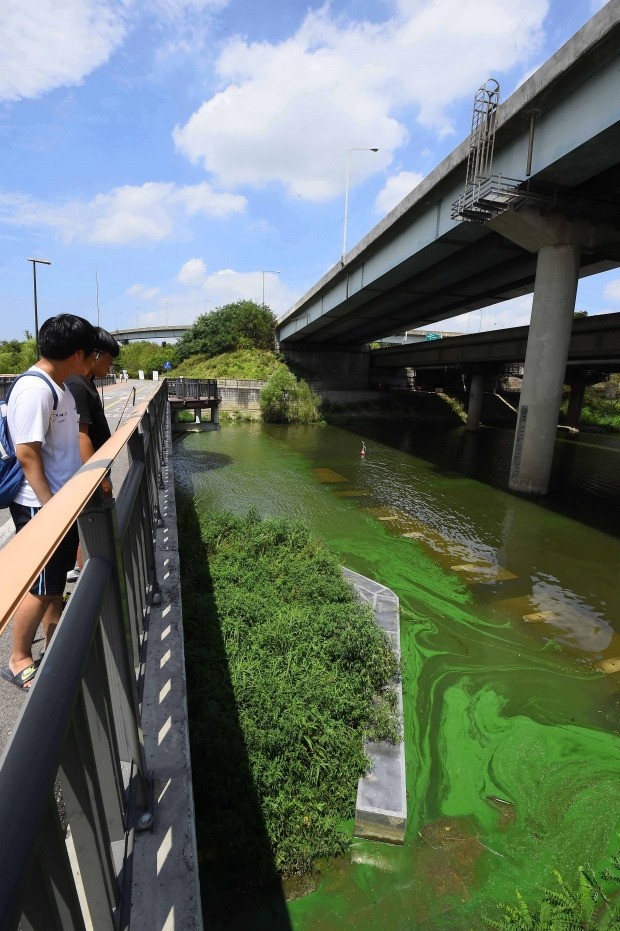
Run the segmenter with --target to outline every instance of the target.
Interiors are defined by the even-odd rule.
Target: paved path
[[[103,399],[106,416],[111,430],[115,430],[121,418],[123,423],[133,408],[133,389],[136,388],[136,404],[142,403],[150,394],[154,386],[152,381],[132,380],[127,382],[103,387]],[[0,680],[0,752],[4,750],[16,719],[28,692],[21,692],[9,683]],[[0,547],[4,546],[14,534],[14,528],[8,509],[0,509]],[[0,666],[6,666],[11,650],[11,624],[0,637]],[[112,471],[113,484],[118,488],[122,482],[128,466],[128,460],[120,455]],[[35,658],[38,654],[38,645],[35,644]]]

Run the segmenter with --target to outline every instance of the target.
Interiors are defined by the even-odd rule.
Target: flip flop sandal
[[[22,670],[18,674],[13,674],[8,665],[4,667],[0,670],[0,674],[1,678],[17,687],[19,690],[27,690],[26,685],[33,680],[40,664],[40,660],[36,660],[30,665]]]

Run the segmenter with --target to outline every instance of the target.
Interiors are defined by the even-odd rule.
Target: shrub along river
[[[487,429],[471,435],[462,430],[377,421],[344,426],[225,425],[219,433],[188,436],[175,447],[175,470],[181,483],[192,490],[202,508],[214,507],[304,519],[347,566],[392,588],[400,598],[409,822],[404,848],[353,840],[349,855],[322,866],[316,890],[287,904],[289,923],[295,931],[395,929],[480,929],[498,902],[514,902],[515,888],[534,903],[541,886],[553,886],[553,867],[573,884],[578,864],[602,868],[619,849],[620,807],[620,586],[620,439],[588,435],[558,438],[550,495],[542,501],[526,500],[505,491],[512,447],[512,432]],[[360,458],[361,440],[366,441],[368,456]]]

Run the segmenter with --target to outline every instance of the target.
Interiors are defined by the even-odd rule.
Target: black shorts
[[[76,560],[79,539],[77,525],[74,523],[40,574],[30,590],[31,594],[42,596],[62,595],[65,589],[67,572],[74,568]],[[23,505],[13,502],[9,505],[11,514],[17,534],[37,513],[41,508]]]

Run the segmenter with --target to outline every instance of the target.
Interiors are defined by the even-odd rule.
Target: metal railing
[[[150,605],[161,600],[155,566],[155,527],[162,524],[158,502],[168,411],[166,388],[163,382],[101,449],[0,552],[0,633],[71,524],[77,519],[85,563],[0,762],[0,928],[10,930],[54,931],[91,928],[119,931],[129,928],[133,834],[153,826],[152,786],[145,759],[140,707]],[[130,465],[116,500],[104,498],[99,486],[119,454],[127,449]],[[67,824],[77,865],[71,862],[55,795],[55,784],[59,785]]]
[[[4,400],[7,391],[13,381],[17,376],[17,374],[2,374],[0,377],[0,401]],[[114,375],[108,375],[96,378],[95,381],[97,387],[108,386],[116,383],[116,379]]]
[[[216,379],[193,379],[180,377],[178,378],[167,378],[169,396],[181,399],[217,399],[218,395],[218,384]]]

